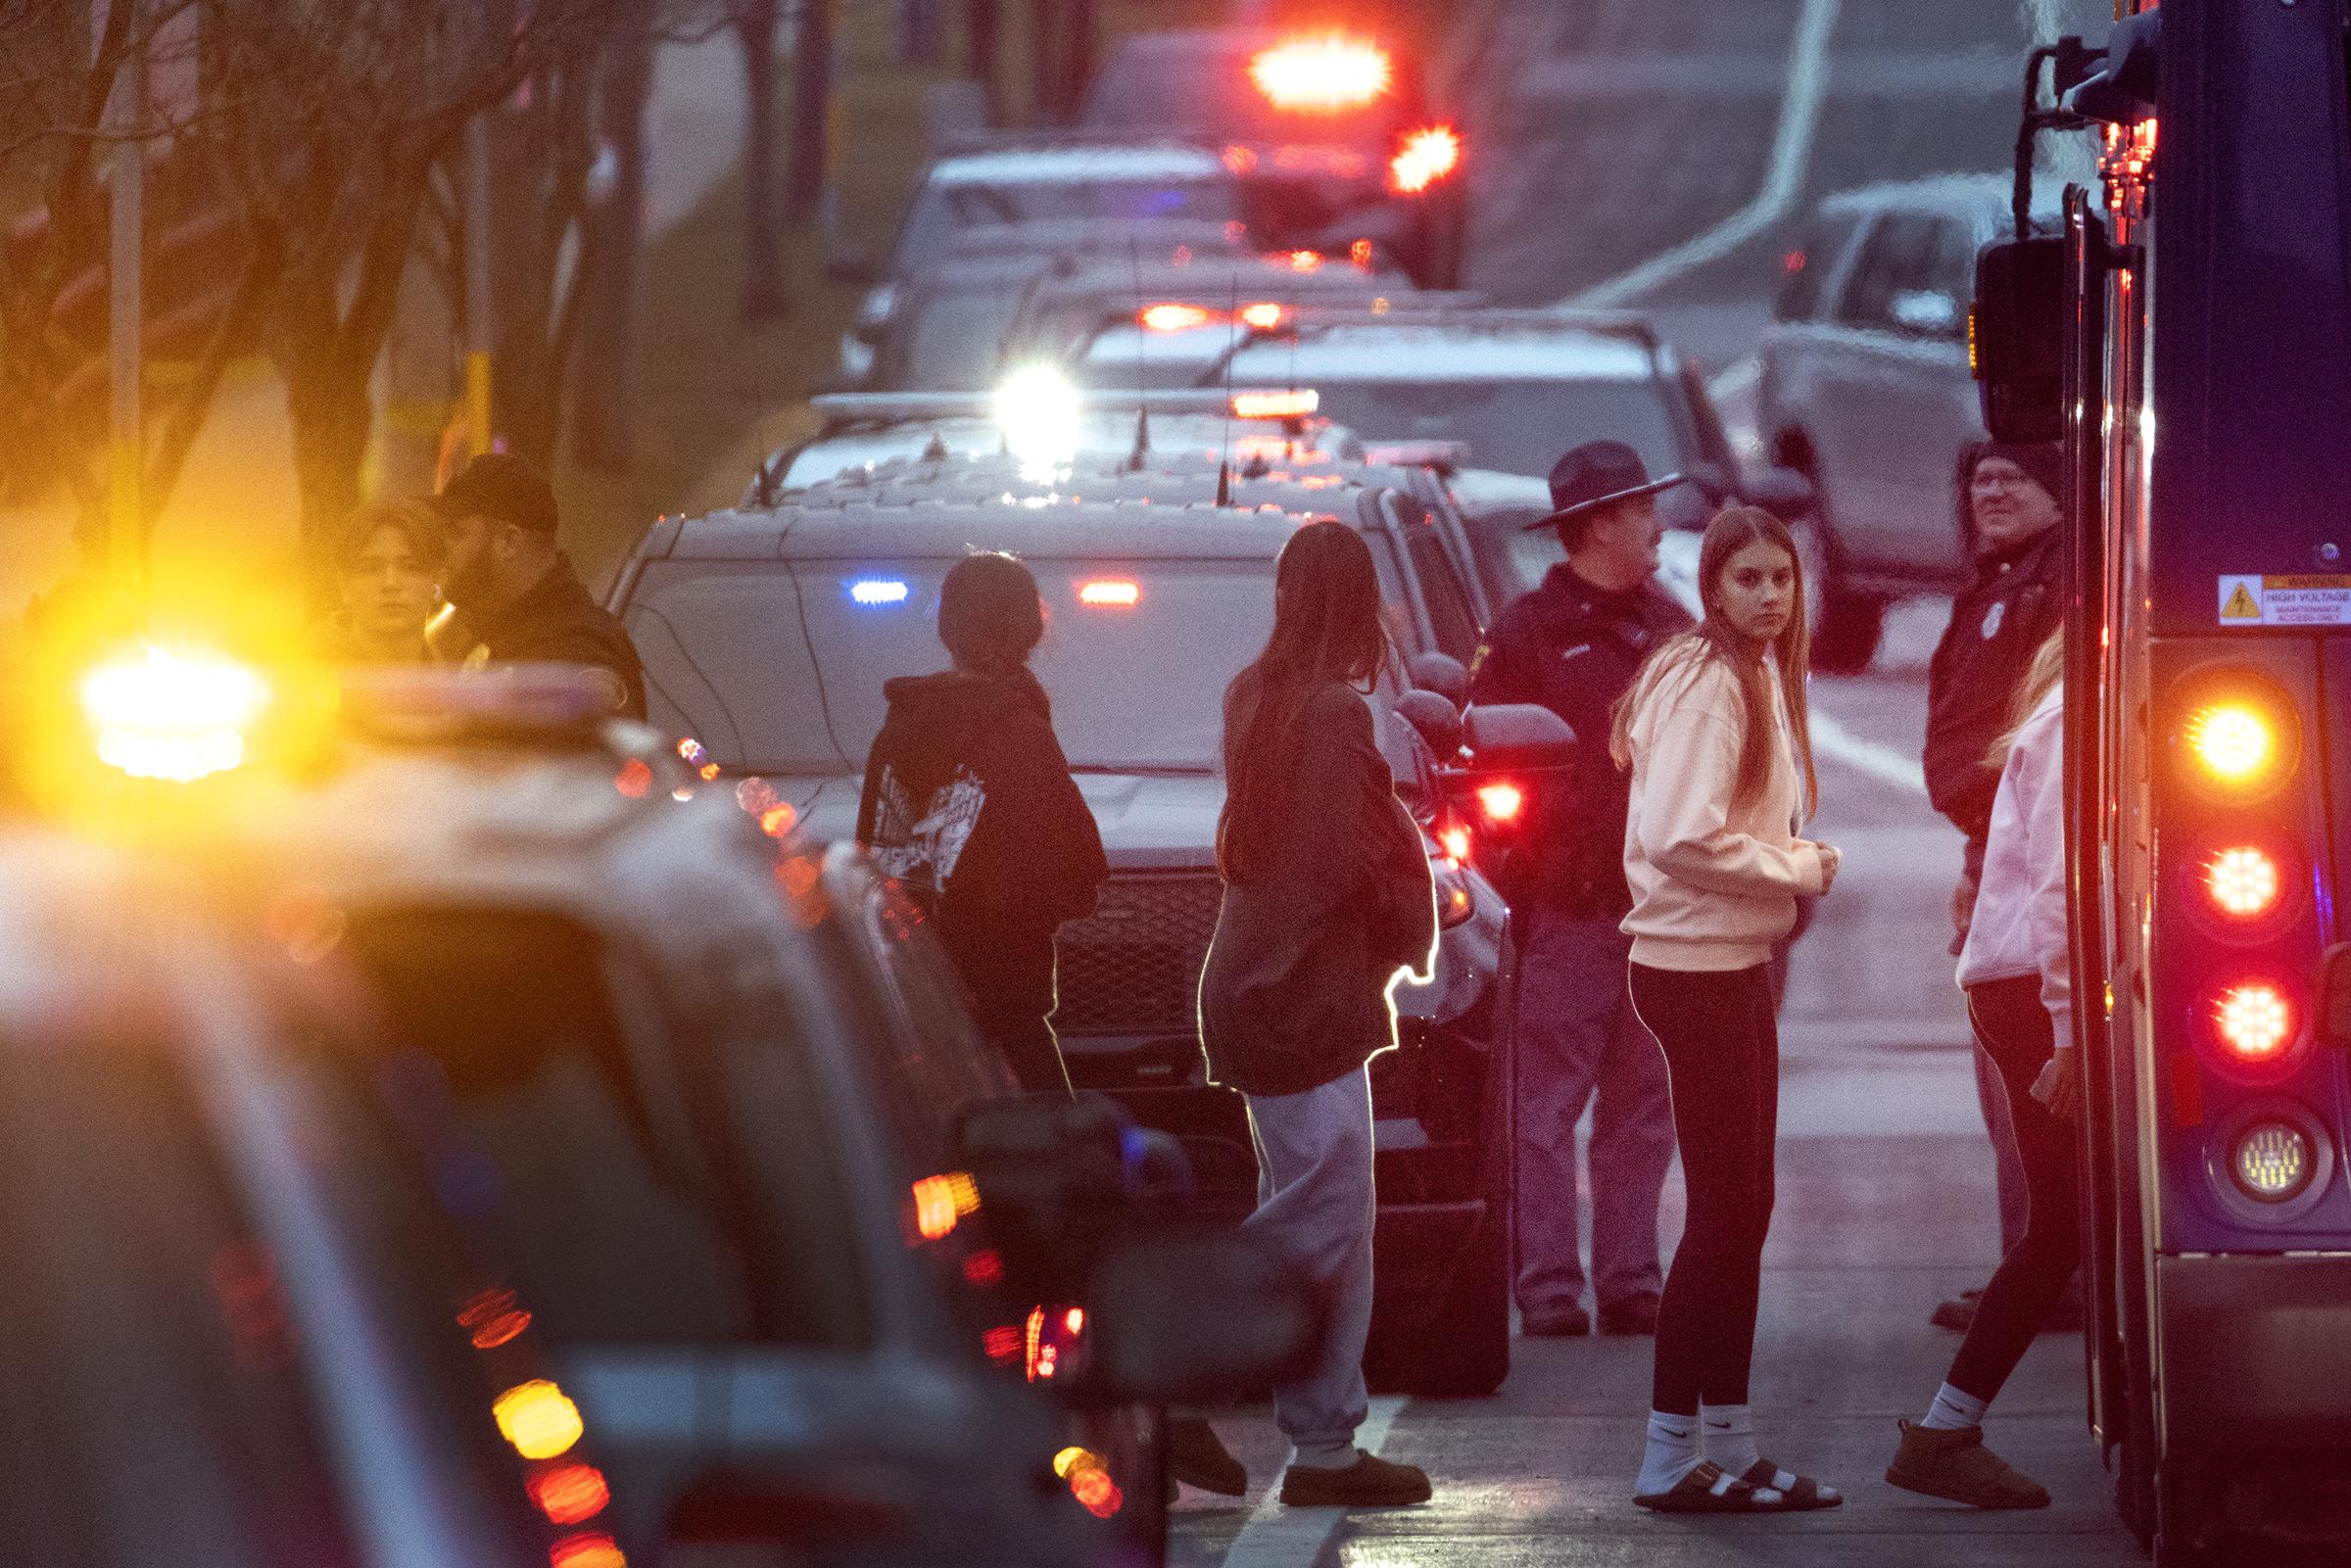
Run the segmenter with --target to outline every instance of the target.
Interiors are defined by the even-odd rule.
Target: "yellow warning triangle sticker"
[[[2261,619],[2262,612],[2259,604],[2244,583],[2238,582],[2219,613],[2223,619]]]

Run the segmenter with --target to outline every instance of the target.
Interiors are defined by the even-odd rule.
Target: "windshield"
[[[1008,181],[997,183],[926,183],[918,193],[899,235],[892,267],[897,276],[915,273],[952,250],[959,234],[979,227],[1076,219],[1128,220],[1190,219],[1223,223],[1244,217],[1237,185],[1226,177]]]
[[[1475,467],[1541,477],[1571,448],[1591,440],[1615,440],[1633,447],[1653,473],[1669,473],[1682,465],[1682,443],[1670,410],[1652,380],[1475,382],[1422,380],[1346,384],[1315,378],[1310,369],[1299,373],[1319,392],[1319,413],[1350,428],[1366,441],[1451,440],[1465,442]],[[1232,369],[1235,382],[1256,385],[1280,372],[1282,356],[1271,349],[1237,358]]]
[[[942,670],[947,662],[935,631],[937,596],[951,559],[649,562],[627,613],[629,629],[645,658],[654,723],[698,737],[728,771],[788,774],[857,774],[885,716],[884,682]],[[1271,561],[1028,557],[1046,603],[1049,631],[1032,665],[1052,700],[1054,729],[1073,767],[1106,772],[1213,772],[1220,743],[1223,686],[1262,647],[1271,626]],[[1079,591],[1089,583],[1101,601],[1081,604]]]

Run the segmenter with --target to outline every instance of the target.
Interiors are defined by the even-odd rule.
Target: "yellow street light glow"
[[[180,653],[151,644],[93,668],[79,683],[78,696],[101,761],[132,777],[184,783],[236,768],[245,760],[247,733],[271,699],[269,685],[253,669],[211,653]]]
[[[2239,919],[2250,919],[2265,913],[2275,905],[2282,882],[2276,860],[2258,847],[2242,846],[2221,850],[2206,864],[2205,879],[2206,888],[2215,906],[2225,914]]]
[[[522,1457],[535,1460],[554,1458],[572,1448],[584,1434],[584,1423],[576,1405],[552,1381],[533,1380],[510,1388],[494,1402],[493,1413],[500,1431]]]
[[[2191,751],[2202,768],[2219,783],[2231,785],[2251,784],[2272,767],[2279,749],[2270,721],[2258,708],[2240,701],[2223,701],[2204,707],[2189,717],[2185,733]]]

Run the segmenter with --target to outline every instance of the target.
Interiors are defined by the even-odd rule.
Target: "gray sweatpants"
[[[1362,1369],[1372,1307],[1372,1242],[1375,1212],[1371,1108],[1367,1070],[1360,1069],[1327,1084],[1293,1095],[1245,1097],[1260,1169],[1259,1204],[1243,1227],[1303,1270],[1329,1312],[1329,1332],[1318,1363],[1306,1377],[1274,1391],[1275,1413],[1280,1430],[1302,1449],[1348,1443],[1367,1412],[1367,1393]]]
[[[1576,1127],[1588,1104],[1594,1108],[1589,1153],[1593,1269],[1598,1305],[1605,1307],[1658,1298],[1662,1287],[1657,1235],[1659,1201],[1675,1148],[1671,1099],[1664,1054],[1634,1011],[1628,985],[1629,940],[1612,920],[1569,921],[1536,916],[1519,965],[1517,998],[1517,1304],[1531,1317],[1580,1305],[1583,1287]]]

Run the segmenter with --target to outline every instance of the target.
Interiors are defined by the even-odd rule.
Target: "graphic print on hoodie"
[[[1052,728],[1049,699],[1031,672],[1022,668],[1002,677],[951,672],[889,681],[885,688],[889,709],[867,761],[857,838],[924,909],[965,983],[984,1033],[999,1023],[1046,1018],[1054,1003],[1054,932],[1063,922],[1091,914],[1107,866],[1095,821],[1076,784]]]

